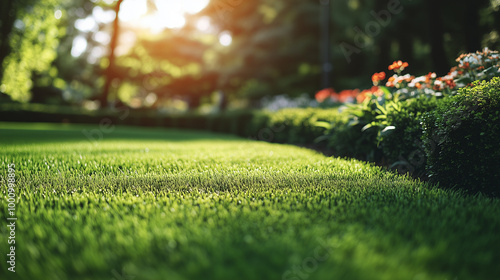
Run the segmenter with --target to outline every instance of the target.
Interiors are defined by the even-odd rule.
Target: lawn
[[[500,200],[477,196],[466,196],[456,192],[440,190],[425,183],[387,172],[359,161],[330,158],[304,148],[253,141],[225,135],[188,131],[119,127],[95,134],[97,126],[0,123],[0,166],[2,202],[1,209],[0,279],[117,279],[294,279],[437,279],[441,280],[498,279],[500,272]],[[7,271],[7,202],[7,164],[15,164],[16,186],[16,274]],[[84,133],[92,133],[93,141],[88,141]]]

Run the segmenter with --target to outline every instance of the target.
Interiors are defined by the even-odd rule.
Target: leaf
[[[383,86],[379,86],[380,89],[387,95],[391,95],[391,92],[387,87]]]
[[[357,120],[350,120],[348,124],[348,126],[355,126],[359,124],[360,122]]]
[[[371,123],[370,123],[366,125],[360,130],[363,132],[375,126]]]
[[[362,117],[364,114],[364,112],[357,110],[353,110],[348,112],[350,113],[350,114],[355,116],[358,117]]]
[[[402,108],[402,104],[399,102],[397,101],[399,100],[395,100],[395,101],[391,103],[392,107],[398,112],[400,112]]]
[[[382,114],[386,115],[387,113],[387,112],[386,108],[385,108],[378,103],[375,103],[377,107],[382,113]]]
[[[385,127],[381,132],[384,133],[388,131],[390,131],[396,129],[396,127],[394,126],[389,126]]]
[[[332,128],[334,126],[329,122],[322,121],[318,121],[314,123],[314,126],[324,128],[328,130]]]

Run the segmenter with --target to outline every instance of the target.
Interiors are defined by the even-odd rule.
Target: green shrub
[[[430,98],[426,97],[414,98],[399,102],[397,106],[387,106],[384,120],[386,124],[377,137],[377,141],[383,153],[385,161],[387,165],[397,169],[401,173],[410,173],[417,176],[424,175],[426,162],[421,139],[423,132],[422,130],[421,119],[424,113],[432,111],[437,107],[438,101],[435,97]]]
[[[321,121],[335,122],[338,118],[339,114],[337,110],[310,108],[301,109],[299,108],[287,108],[279,111],[271,115],[267,125],[276,131],[276,142],[299,144],[309,144],[313,143],[315,139],[324,134],[325,129],[321,127],[316,126],[316,122]]]
[[[350,105],[340,113],[343,117],[335,123],[331,124],[325,136],[328,140],[328,147],[332,149],[336,156],[343,156],[352,157],[368,161],[377,161],[380,157],[380,151],[377,147],[376,142],[377,130],[373,128],[363,130],[366,126],[375,120],[377,114],[375,102],[368,100],[360,104]]]
[[[435,111],[426,114],[423,121],[424,129],[424,134],[423,138],[428,162],[427,168],[432,180],[438,182],[444,187],[463,189],[471,193],[481,192],[496,196],[500,195],[500,151],[499,147],[500,139],[500,78],[493,78],[490,82],[474,83],[473,87],[461,89],[458,95],[444,99],[439,105]]]
[[[296,144],[313,144],[316,139],[324,134],[325,128],[316,125],[317,121],[324,122],[338,122],[343,116],[335,109],[305,108],[286,108],[276,112],[260,111],[254,114],[249,126],[249,134],[252,138],[270,142]]]
[[[258,139],[262,140],[263,129],[265,129],[272,113],[273,112],[263,111],[256,111],[251,118],[248,123],[248,127],[246,131],[247,137],[249,137],[253,139]]]

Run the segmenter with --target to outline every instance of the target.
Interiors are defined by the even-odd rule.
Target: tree
[[[264,94],[271,95],[286,93],[293,96],[308,92],[313,92],[320,88],[320,25],[319,16],[321,11],[318,1],[301,1],[297,0],[283,1],[261,0],[257,1],[212,1],[203,14],[211,17],[212,24],[218,27],[220,32],[228,32],[233,38],[233,44],[219,52],[217,65],[221,73],[221,87],[227,92],[235,94],[241,88],[247,88],[255,82],[267,86],[259,88],[268,88]]]
[[[1,5],[0,14],[0,81],[3,71],[3,62],[8,55],[10,54],[11,50],[10,41],[11,33],[13,32],[15,20],[21,15],[23,9],[25,9],[32,4],[35,0],[21,0],[17,1],[3,1],[0,5]]]
[[[170,98],[176,96],[181,96],[188,100],[191,110],[199,106],[202,97],[210,95],[217,89],[219,72],[208,68],[204,62],[204,54],[211,48],[210,44],[200,41],[195,30],[184,29],[178,32],[174,32],[166,29],[161,36],[150,36],[144,35],[138,39],[134,46],[127,55],[116,57],[115,78],[123,83],[138,85],[137,93],[143,93],[153,92],[161,99]]]
[[[64,5],[64,2],[52,0],[26,1],[2,1],[6,9],[2,11],[4,17],[1,22],[1,32],[2,34],[0,47],[1,79],[1,86],[0,90],[9,95],[13,100],[20,101],[28,101],[30,98],[30,90],[33,84],[31,79],[32,73],[36,72],[40,73],[49,70],[52,62],[56,57],[57,53],[58,39],[64,31],[58,24],[62,13],[58,15],[55,14],[58,6]]]

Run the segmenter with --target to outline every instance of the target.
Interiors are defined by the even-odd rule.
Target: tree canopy
[[[322,12],[325,7],[316,0],[299,0],[279,1],[265,0],[245,1],[213,0],[199,12],[185,15],[185,23],[180,27],[168,28],[161,24],[145,26],[140,24],[163,7],[154,0],[137,0],[145,5],[143,14],[133,21],[114,20],[121,1],[99,0],[57,1],[53,0],[3,1],[1,10],[0,31],[1,91],[17,101],[29,101],[34,93],[44,95],[43,91],[35,91],[34,87],[55,87],[71,102],[80,102],[84,99],[120,100],[127,103],[133,98],[154,94],[157,98],[156,107],[163,100],[182,97],[194,108],[200,104],[201,100],[216,91],[223,91],[232,99],[245,99],[252,100],[271,95],[285,94],[296,96],[305,93],[312,95],[321,88],[322,57],[322,27],[325,23]],[[414,73],[425,73],[431,70],[439,72],[447,71],[454,58],[461,53],[487,47],[496,49],[500,46],[499,25],[499,2],[494,0],[467,1],[393,0],[376,1],[364,0],[331,1],[330,42],[330,57],[333,67],[330,78],[335,89],[370,87],[366,80],[374,72],[383,70],[392,60],[402,59],[409,62]],[[130,5],[132,0],[123,0]]]

